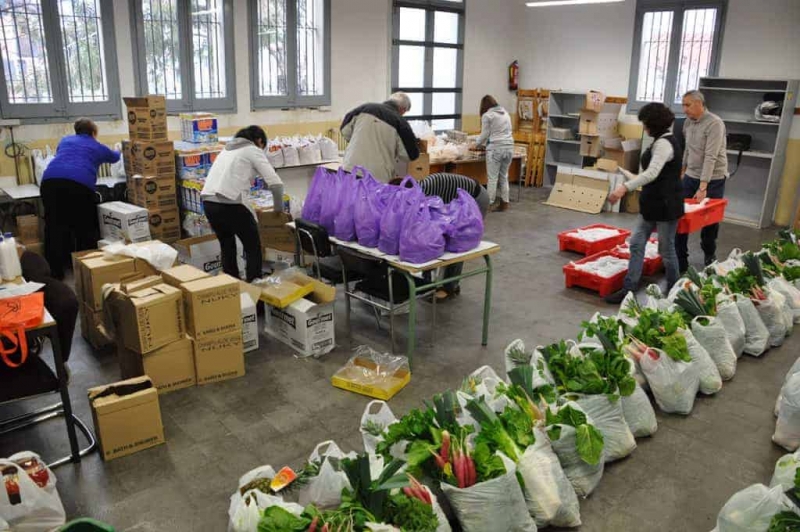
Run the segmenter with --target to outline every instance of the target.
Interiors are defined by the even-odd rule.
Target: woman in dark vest
[[[661,103],[649,103],[641,109],[638,116],[648,134],[656,140],[642,155],[641,164],[644,171],[638,175],[622,170],[628,181],[614,190],[609,197],[609,202],[616,203],[627,193],[642,188],[640,196],[640,216],[638,224],[631,238],[629,268],[623,289],[607,297],[606,302],[613,304],[619,304],[629,291],[636,291],[640,282],[647,241],[655,230],[658,234],[659,252],[663,259],[667,274],[667,291],[678,281],[679,269],[675,245],[675,240],[678,222],[684,213],[684,205],[681,179],[682,149],[670,130],[675,118],[671,110]]]

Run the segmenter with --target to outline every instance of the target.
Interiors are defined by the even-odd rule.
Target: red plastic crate
[[[605,256],[615,256],[612,251],[603,251],[564,266],[563,271],[565,275],[565,282],[567,289],[576,286],[595,291],[602,297],[604,297],[622,289],[627,270],[621,272],[615,276],[610,278],[605,278],[576,269],[574,264],[582,264],[594,261]]]
[[[660,272],[663,268],[663,258],[659,255],[654,258],[649,258],[645,257],[643,267],[643,276],[652,276]],[[628,246],[619,245],[611,251],[619,258],[630,259],[630,252]],[[657,239],[650,238],[650,242],[657,243]]]
[[[679,221],[677,233],[682,234],[687,234],[699,231],[704,227],[722,222],[724,218],[726,207],[728,203],[728,199],[709,199],[706,206],[694,212],[685,214]],[[686,199],[685,204],[696,204],[700,202],[692,199]]]
[[[559,246],[559,251],[573,251],[588,256],[604,251],[610,250],[616,246],[624,243],[631,234],[629,230],[603,224],[594,224],[588,226],[563,232],[558,234]],[[613,229],[619,231],[620,235],[593,242],[588,242],[578,239],[574,235],[577,230],[595,229],[593,228]]]

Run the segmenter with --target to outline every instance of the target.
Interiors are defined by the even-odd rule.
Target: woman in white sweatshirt
[[[246,260],[246,281],[251,281],[262,276],[262,252],[257,222],[253,213],[245,203],[245,195],[250,190],[255,177],[262,177],[273,196],[275,212],[283,212],[283,183],[269,162],[264,151],[267,145],[267,135],[260,126],[250,126],[237,132],[234,138],[217,157],[206,179],[201,195],[206,216],[220,243],[223,272],[238,279],[239,275],[236,253],[236,237],[242,242]]]
[[[508,172],[513,156],[514,144],[510,115],[497,102],[492,96],[487,95],[482,98],[480,106],[481,122],[482,126],[480,135],[476,142],[476,146],[486,146],[487,188],[491,204],[490,210],[506,211],[509,206],[509,189]],[[498,187],[500,198],[499,204],[495,201]]]

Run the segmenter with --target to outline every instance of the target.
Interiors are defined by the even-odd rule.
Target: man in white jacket
[[[262,276],[262,252],[258,227],[254,214],[245,203],[245,195],[250,190],[255,177],[262,177],[273,196],[274,212],[283,212],[283,183],[269,162],[264,151],[267,145],[267,135],[260,126],[250,126],[239,131],[218,156],[209,172],[201,194],[206,216],[220,243],[223,272],[238,279],[239,275],[236,253],[236,237],[242,242],[246,260],[246,281],[251,281]]]

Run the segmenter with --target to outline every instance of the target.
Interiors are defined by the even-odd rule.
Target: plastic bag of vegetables
[[[715,364],[723,381],[730,380],[735,375],[737,362],[737,357],[729,340],[725,329],[716,318],[709,316],[698,316],[693,319],[691,325],[692,333],[696,339],[706,350]]]
[[[739,357],[743,354],[746,343],[746,329],[744,321],[737,306],[735,301],[729,296],[719,294],[717,297],[717,318],[725,330],[726,334],[737,357]]]
[[[743,266],[735,269],[728,273],[722,280],[730,292],[745,295],[752,300],[764,324],[769,332],[769,344],[774,347],[782,346],[787,332],[787,325],[783,307],[785,302],[779,294],[771,293],[767,286],[760,260],[750,252],[742,256]]]
[[[769,347],[770,334],[759,312],[756,308],[754,303],[746,296],[735,294],[731,296],[734,300],[741,317],[745,325],[746,335],[744,353],[756,357],[761,356]]]
[[[652,436],[657,430],[657,421],[655,412],[649,399],[643,388],[637,383],[634,392],[629,396],[622,396],[621,400],[624,418],[632,434],[637,438]]]
[[[292,503],[285,503],[282,497],[270,494],[268,486],[270,482],[276,475],[275,471],[269,464],[251,470],[240,477],[237,489],[230,498],[228,532],[257,532],[262,513],[265,509],[275,506],[298,516],[303,512],[303,507]]]
[[[728,500],[719,513],[716,526],[712,532],[767,532],[775,515],[784,512],[793,512],[795,507],[784,493],[781,487],[768,488],[762,484],[754,484],[736,493]],[[782,528],[778,530],[789,530]]]
[[[531,351],[527,349],[524,343],[521,339],[516,339],[509,344],[504,351],[506,364],[506,374],[515,368],[525,365],[531,365],[534,369],[534,388],[547,385],[553,385],[554,381],[552,376],[541,352],[541,346]]]
[[[342,501],[341,495],[344,488],[351,488],[346,475],[339,467],[339,461],[346,456],[333,440],[329,440],[318,444],[309,456],[308,463],[319,467],[318,474],[310,478],[308,482],[300,491],[298,501],[303,507],[312,504],[320,508],[334,508],[339,506]],[[352,457],[356,456],[351,452]]]
[[[538,429],[534,429],[535,443],[527,448],[518,463],[518,470],[523,481],[525,497],[530,512],[539,527],[553,526],[564,527],[576,527],[581,525],[579,501],[572,485],[566,476],[558,460],[545,433]]]
[[[631,454],[636,448],[635,438],[625,420],[622,404],[617,395],[611,400],[606,394],[596,395],[587,395],[571,394],[564,397],[570,400],[575,401],[591,420],[593,425],[602,433],[604,444],[604,461],[608,463],[621,459]]]
[[[800,451],[782,456],[776,463],[771,481],[769,487],[781,486],[784,492],[795,488],[796,471],[800,468]]]
[[[763,322],[766,326],[769,333],[769,345],[773,347],[779,347],[784,343],[787,332],[787,326],[782,305],[779,306],[775,295],[761,291],[756,294],[753,302]]]
[[[789,336],[792,334],[794,326],[794,314],[789,305],[787,298],[781,293],[768,287],[767,289],[768,295],[773,298],[776,304],[781,310],[781,312],[786,329],[785,336]]]
[[[787,373],[784,379],[781,389],[778,395],[774,409],[774,414],[777,418],[779,411],[780,405],[782,397],[783,387],[785,387],[790,378],[797,373],[800,373],[800,358],[798,358],[793,364]]]
[[[465,381],[461,390],[475,398],[483,398],[497,412],[503,411],[508,402],[505,396],[496,394],[497,387],[504,382],[491,367],[487,365],[479,368],[470,374]]]
[[[553,450],[558,458],[564,472],[571,483],[577,495],[584,498],[588,497],[598,485],[604,470],[604,445],[602,433],[594,427],[590,418],[581,410],[580,406],[573,402],[568,402],[553,413],[548,408],[547,415],[547,433]]]
[[[516,467],[513,461],[498,452],[496,455],[501,462],[490,467],[501,467],[504,471],[493,478],[461,488],[443,482],[441,487],[465,532],[485,532],[491,530],[497,530],[521,532],[536,532],[538,528],[528,512],[522,490],[516,476]]]
[[[800,445],[800,373],[796,373],[789,378],[781,389],[780,402],[778,409],[778,416],[775,431],[772,438],[773,442],[785,448],[790,451],[796,451]]]
[[[700,383],[697,366],[693,364],[678,360],[674,360],[662,350],[650,348],[645,348],[638,355],[640,365],[649,383],[656,400],[661,410],[667,413],[688,414],[692,411],[694,402]]]
[[[791,311],[794,323],[800,323],[800,290],[791,283],[782,277],[776,277],[768,282],[768,287],[772,290],[781,294],[786,298],[789,307]]]
[[[374,400],[368,403],[361,418],[360,426],[360,430],[365,451],[370,454],[374,454],[377,446],[383,439],[386,429],[391,425],[398,421],[386,401]]]
[[[699,391],[705,395],[712,395],[718,392],[722,387],[722,379],[718,369],[707,350],[698,342],[691,330],[687,329],[681,329],[680,332],[686,340],[687,349],[691,358],[690,364],[695,368],[699,379]]]

